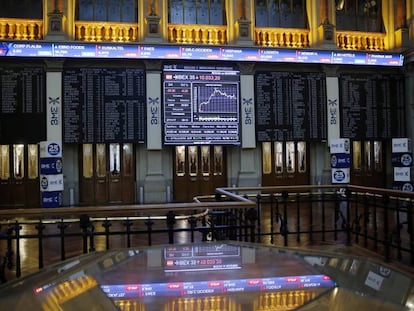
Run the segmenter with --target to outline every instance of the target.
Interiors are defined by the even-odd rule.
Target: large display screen
[[[227,67],[215,67],[172,65],[166,65],[163,69],[163,104],[164,145],[173,145],[204,144],[240,145],[239,116],[239,101],[240,73],[238,69]]]
[[[258,72],[255,77],[256,101],[257,105],[256,112],[257,141],[266,141],[301,140],[316,141],[327,140],[327,116],[326,77],[324,73],[312,72],[269,72]]]
[[[342,74],[340,78],[340,97],[341,119],[341,137],[356,139],[388,139],[394,137],[405,137],[406,133],[404,89],[404,76],[399,74],[350,73],[352,74]]]
[[[46,139],[46,73],[43,67],[30,66],[20,67],[15,67],[8,67],[0,68],[0,87],[1,91],[0,98],[0,143],[15,143],[16,141],[28,143],[36,143]]]
[[[122,142],[144,142],[146,130],[145,73],[143,69],[137,68],[65,68],[63,72],[63,110],[64,116],[63,139],[64,143],[99,143]]]

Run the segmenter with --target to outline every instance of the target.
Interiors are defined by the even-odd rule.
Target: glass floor
[[[372,307],[381,310],[411,310],[413,280],[411,276],[400,271],[395,271],[385,265],[372,262],[367,259],[320,252],[272,247],[267,245],[226,241],[189,244],[167,245],[96,252],[69,260],[7,283],[0,287],[0,310],[61,310],[122,310],[157,311],[224,310],[231,311],[254,310],[367,310]]]

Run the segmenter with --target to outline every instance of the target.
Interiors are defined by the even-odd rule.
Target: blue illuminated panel
[[[128,44],[90,43],[56,43],[18,41],[14,42],[0,42],[0,57],[55,57],[78,58],[115,58],[142,59],[215,60],[243,61],[295,63],[340,64],[386,66],[403,66],[403,55],[399,53],[380,53],[349,51],[305,50],[267,48],[257,47],[220,47],[198,46]]]
[[[308,288],[327,288],[335,286],[335,282],[326,275],[307,275],[305,276],[296,276],[276,277],[256,278],[208,281],[181,282],[161,283],[139,284],[113,285],[101,285],[101,288],[109,298],[134,298],[157,297],[185,297],[222,294],[246,292],[262,292],[280,290],[307,289]]]

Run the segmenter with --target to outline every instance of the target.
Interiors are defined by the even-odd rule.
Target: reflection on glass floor
[[[366,260],[336,255],[279,248],[257,244],[230,242],[206,242],[206,243],[171,245],[91,253],[42,270],[34,274],[6,284],[0,287],[0,310],[21,310],[30,306],[30,310],[98,310],[179,311],[206,310],[210,311],[277,310],[365,310],[372,308],[379,310],[408,310],[411,299],[413,279],[408,275]]]

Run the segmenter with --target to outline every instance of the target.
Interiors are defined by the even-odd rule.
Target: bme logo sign
[[[50,115],[50,120],[49,118],[50,125],[54,126],[58,126],[59,124],[59,117],[60,101],[60,97],[56,97],[56,98],[49,97],[48,100],[49,109]]]

